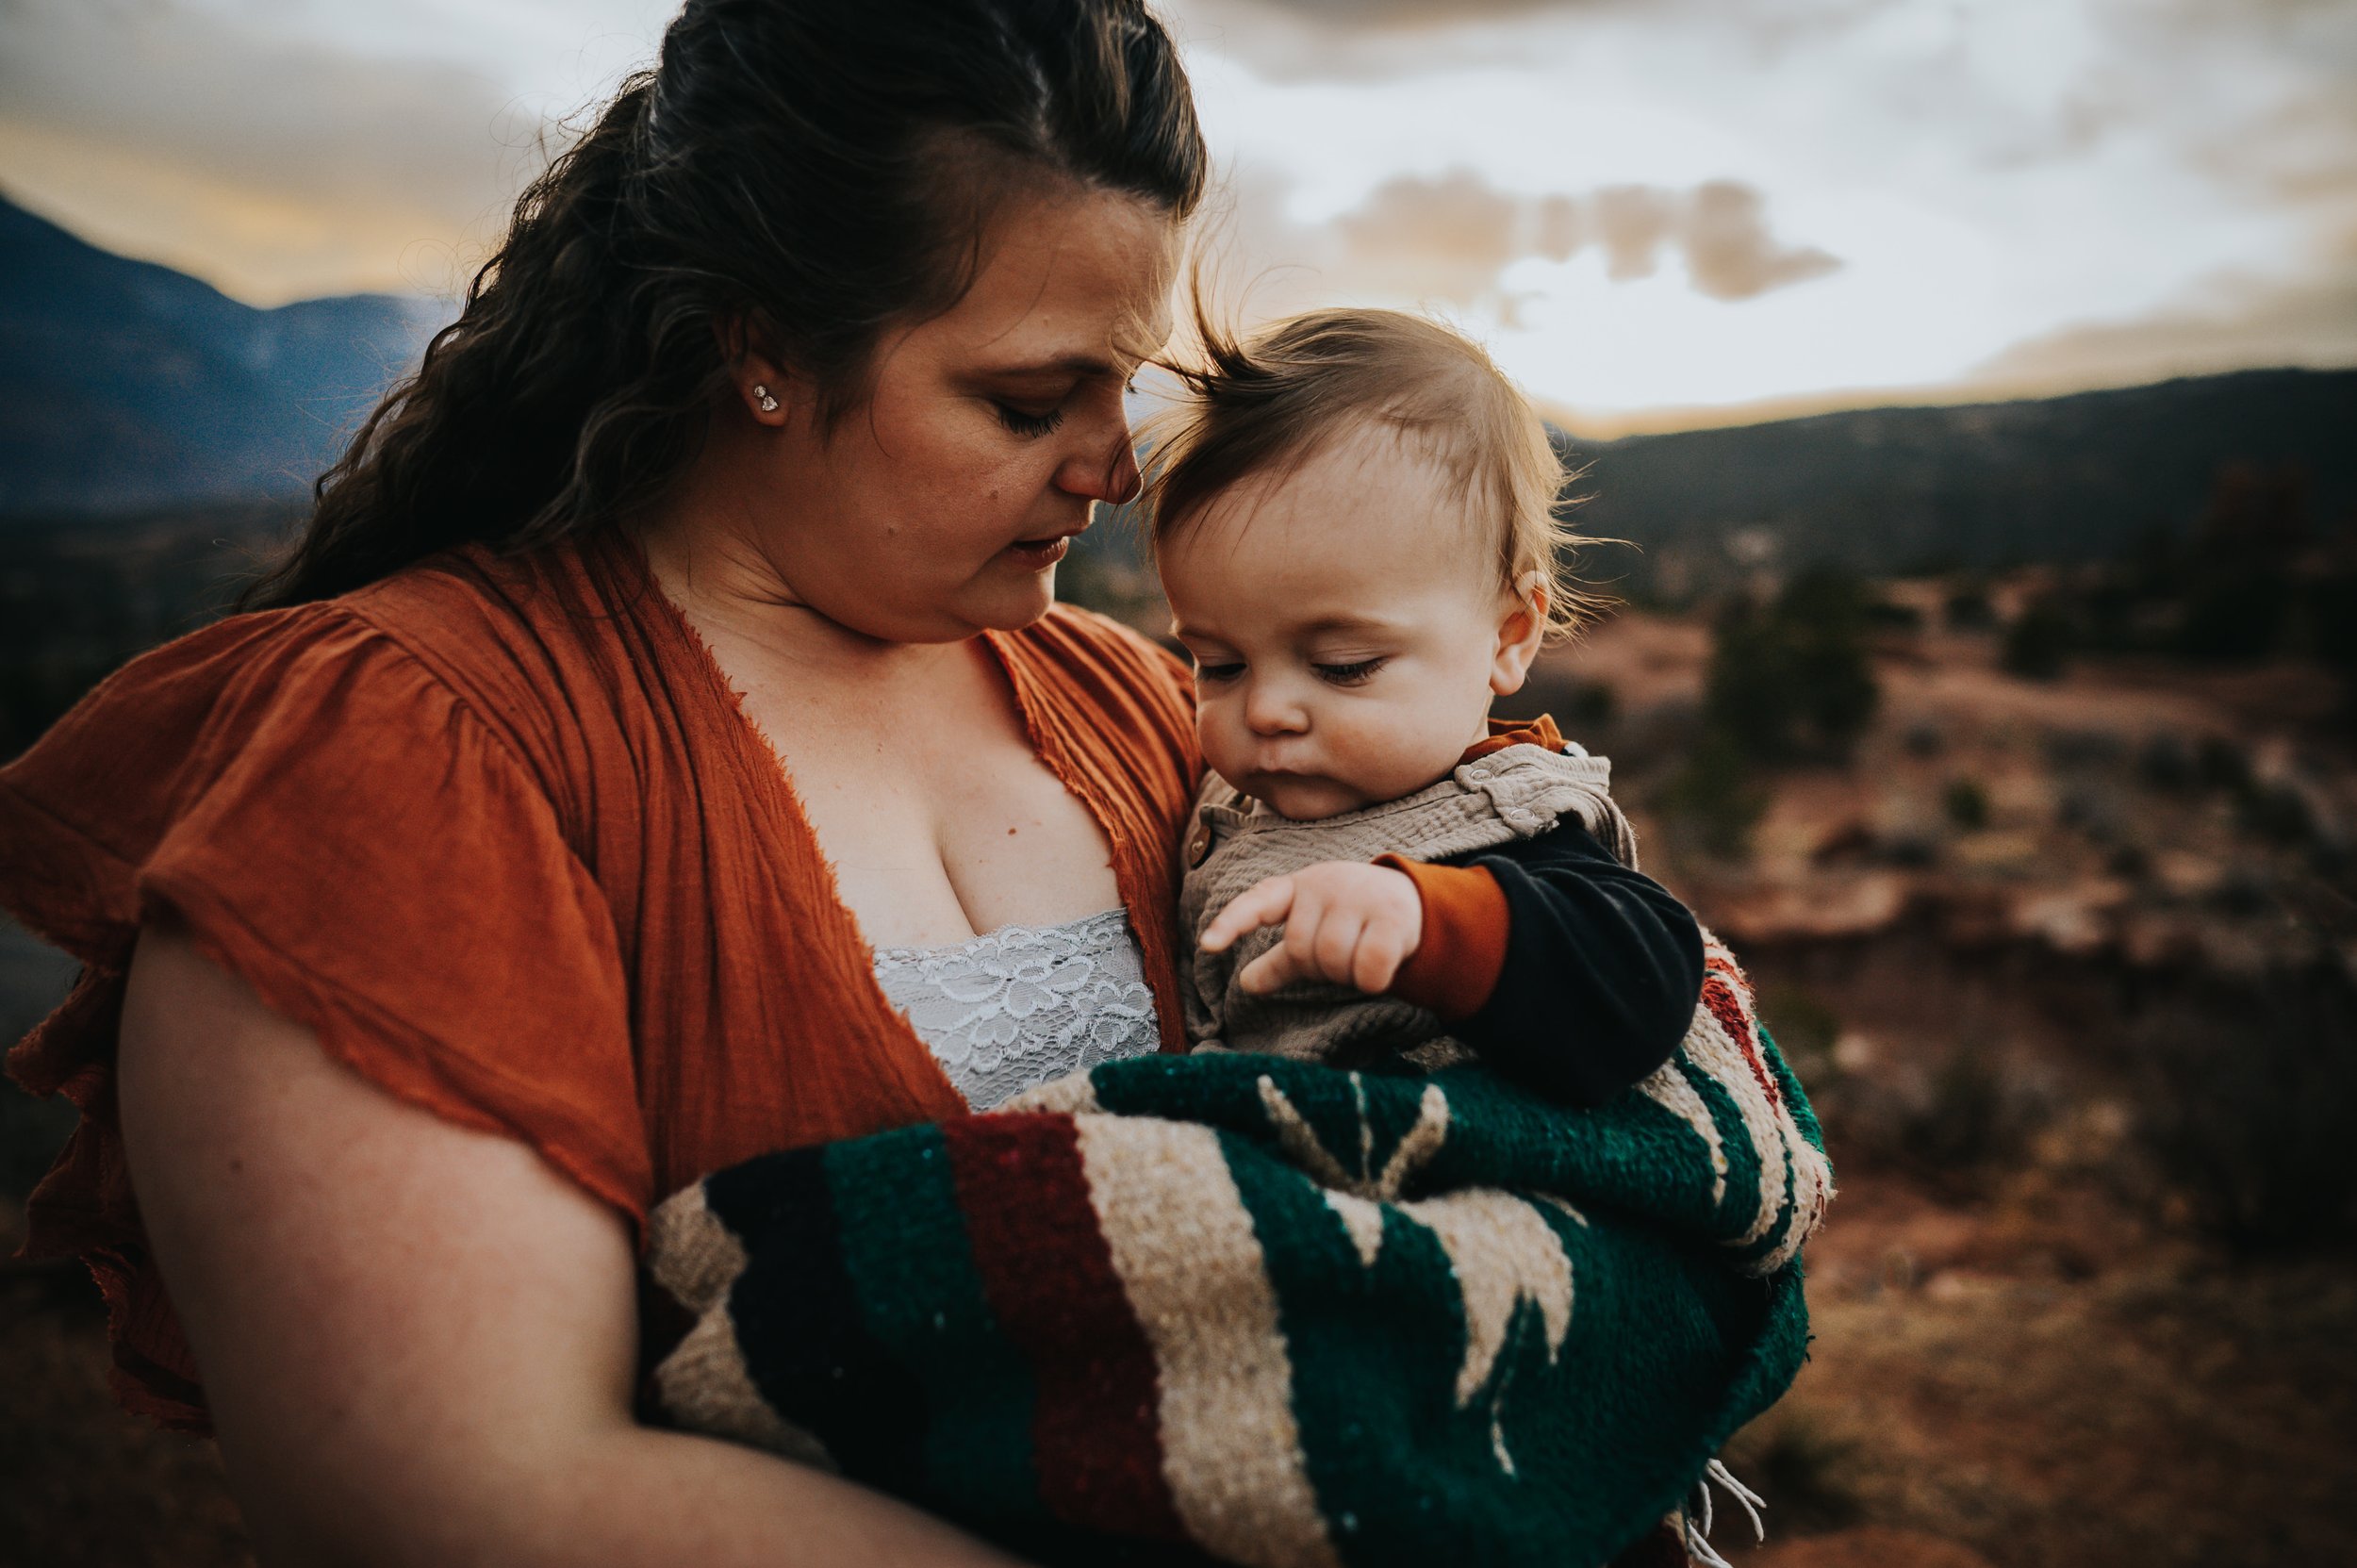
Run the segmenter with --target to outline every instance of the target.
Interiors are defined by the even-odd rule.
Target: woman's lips
[[[1026,566],[1035,569],[1043,569],[1062,560],[1068,552],[1071,539],[1087,528],[1089,522],[1084,519],[1054,534],[1015,541],[1006,552]]]
[[[1052,566],[1063,559],[1069,550],[1072,536],[1060,536],[1049,539],[1026,541],[1019,541],[1008,547],[1007,553],[1027,565],[1040,569]]]

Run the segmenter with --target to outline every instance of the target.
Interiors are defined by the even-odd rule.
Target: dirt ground
[[[1850,1178],[1811,1259],[1812,1358],[1788,1398],[1732,1445],[1729,1465],[1771,1499],[1772,1546],[1756,1558],[1765,1566],[1989,1562],[2008,1568],[2108,1564],[2215,1568],[2357,1561],[2357,1524],[2345,1506],[2356,1494],[2357,1268],[2346,1261],[2234,1265],[2196,1246],[2114,1247],[2096,1229],[2118,1219],[2085,1195],[2022,1192],[1986,1205],[1944,1206],[1894,1179]]]

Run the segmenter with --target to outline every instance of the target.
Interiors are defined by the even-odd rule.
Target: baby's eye
[[[1312,667],[1322,680],[1339,686],[1348,686],[1363,683],[1387,662],[1383,657],[1376,657],[1346,664],[1317,664]]]
[[[1036,413],[1003,403],[994,402],[993,406],[1001,424],[1013,434],[1027,437],[1044,437],[1057,430],[1064,420],[1062,406]]]
[[[1199,682],[1217,684],[1231,681],[1240,677],[1244,668],[1241,663],[1208,663],[1196,661],[1196,675]]]

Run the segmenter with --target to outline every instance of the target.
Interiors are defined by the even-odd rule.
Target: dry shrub
[[[2240,1252],[2273,1252],[2341,1247],[2357,1241],[2357,1161],[2350,1158],[2357,1117],[2357,993],[2338,967],[2320,966],[2274,976],[2253,988],[2217,986],[2146,1021],[2136,1030],[2135,1077],[2144,1138],[2167,1189],[2182,1197],[2203,1229]]]

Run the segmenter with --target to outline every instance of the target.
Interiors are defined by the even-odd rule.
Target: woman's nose
[[[1073,455],[1058,469],[1056,486],[1071,494],[1118,506],[1135,498],[1142,488],[1142,475],[1127,422],[1123,422],[1110,453]]]

